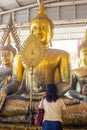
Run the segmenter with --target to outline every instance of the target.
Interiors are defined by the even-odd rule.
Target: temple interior
[[[58,91],[58,96],[63,100],[67,110],[67,112],[61,114],[62,122],[63,126],[63,130],[87,130],[87,68],[87,0],[10,0],[0,0],[0,130],[42,130],[42,125],[37,126],[34,124],[35,118],[38,112],[40,102],[42,98],[46,96],[47,85],[52,84],[56,84]]]

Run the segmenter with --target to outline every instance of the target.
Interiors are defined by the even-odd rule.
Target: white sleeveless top
[[[55,102],[47,102],[46,98],[45,98],[40,101],[39,108],[44,108],[45,113],[44,111],[44,117],[43,122],[45,120],[54,121],[58,121],[62,122],[62,117],[61,116],[63,111],[66,111],[66,107],[62,98],[60,98]]]

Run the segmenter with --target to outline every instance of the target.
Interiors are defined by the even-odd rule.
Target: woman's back
[[[44,115],[42,127],[42,130],[63,130],[62,121],[62,112],[66,110],[66,107],[62,99],[62,98],[59,97],[58,93],[58,89],[56,85],[54,84],[48,84],[46,88],[46,94],[45,98],[42,99],[39,106],[39,109],[42,108],[44,109]]]
[[[43,107],[45,112],[44,115],[44,120],[48,120],[52,121],[50,120],[55,121],[61,121],[62,123],[62,119],[61,116],[62,112],[66,110],[66,109],[65,105],[62,99],[60,98],[55,102],[51,101],[53,102],[48,102],[45,97],[43,100],[42,98],[41,104],[40,102],[39,108],[42,108]],[[40,105],[43,104],[43,106]]]

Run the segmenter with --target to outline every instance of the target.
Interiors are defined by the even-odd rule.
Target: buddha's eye
[[[41,26],[41,29],[44,30],[46,29],[46,26]]]
[[[36,30],[37,28],[37,26],[34,26],[32,30]]]
[[[36,32],[38,28],[37,26],[33,26],[31,30],[32,32],[32,34]]]

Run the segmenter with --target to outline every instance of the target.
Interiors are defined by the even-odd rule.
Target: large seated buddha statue
[[[53,24],[52,22],[47,15],[44,7],[42,3],[41,4],[40,9],[38,13],[35,18],[31,21],[30,25],[30,29],[31,35],[34,35],[35,37],[43,46],[42,48],[45,48],[46,51],[45,51],[43,60],[33,68],[34,85],[33,83],[34,92],[35,90],[38,92],[44,92],[47,84],[51,83],[60,84],[60,88],[65,87],[65,89],[69,88],[70,86],[70,57],[68,53],[64,51],[55,49],[51,49],[49,48],[49,44],[51,44],[53,36]],[[14,57],[13,72],[14,76],[13,76],[14,78],[11,84],[10,83],[2,93],[4,93],[4,95],[0,96],[1,99],[2,97],[2,103],[3,101],[3,99],[7,97],[6,96],[10,94],[18,91],[21,85],[23,78],[24,70],[25,72],[26,78],[28,79],[27,77],[29,69],[31,66],[32,65],[28,66],[27,65],[26,63],[25,65],[22,59],[24,59],[31,55],[35,53],[36,52],[36,53],[33,57],[37,60],[40,55],[38,55],[36,54],[38,53],[41,54],[42,49],[38,47],[37,50],[35,50],[35,44],[37,48],[37,44],[36,40],[32,40],[35,38],[30,38],[30,35],[25,42],[24,45],[25,47],[26,45],[26,51],[24,48],[24,54],[20,53],[21,51]],[[30,86],[30,82],[28,82],[28,87]],[[32,48],[33,41],[35,43],[33,46]],[[30,50],[27,50],[27,48],[30,48]],[[32,60],[30,64],[32,64],[33,61]],[[32,49],[33,47],[33,51],[31,51]],[[24,55],[25,57],[22,56]],[[29,58],[28,61],[29,63]],[[29,56],[26,56],[27,55]],[[1,105],[0,106],[2,107]]]
[[[31,34],[25,41],[23,46],[20,50],[18,54],[14,57],[13,72],[13,79],[11,83],[6,86],[6,89],[3,90],[1,94],[0,92],[0,108],[3,112],[4,108],[3,104],[6,98],[10,95],[10,99],[11,97],[11,95],[15,93],[16,95],[13,96],[19,97],[20,94],[26,98],[27,96],[29,97],[29,92],[31,84],[31,67],[33,70],[33,88],[32,92],[38,95],[39,94],[44,94],[46,87],[47,84],[53,83],[57,84],[60,92],[60,95],[64,94],[70,87],[70,56],[68,52],[62,50],[54,49],[50,49],[50,45],[52,44],[53,32],[53,24],[52,22],[47,15],[44,6],[41,2],[39,11],[35,18],[31,21],[30,26],[30,30]],[[17,104],[14,105],[16,106],[13,105],[15,107],[12,107],[12,111],[16,110]],[[7,103],[6,105],[12,105],[12,102],[10,100],[11,104]],[[20,103],[18,103],[21,110],[22,107],[21,107]],[[24,82],[25,80],[25,84],[24,86]],[[24,93],[27,91],[28,93]],[[42,54],[42,59],[41,57]],[[10,113],[11,115],[11,110]],[[30,79],[29,77],[30,75]],[[23,92],[22,90],[23,88]]]

